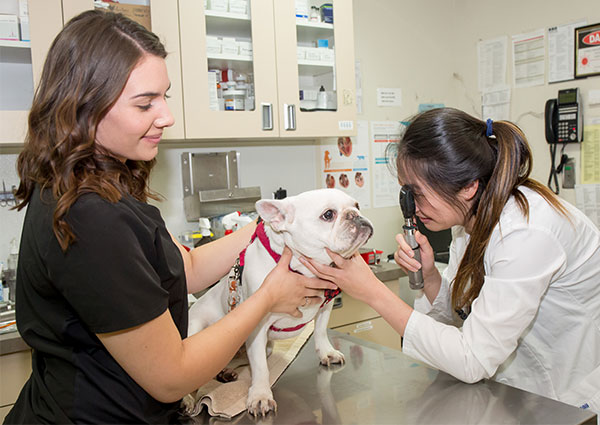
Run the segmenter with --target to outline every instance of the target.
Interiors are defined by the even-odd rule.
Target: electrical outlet
[[[569,158],[566,162],[563,169],[563,182],[562,187],[566,189],[573,189],[575,186],[575,162],[573,158]]]

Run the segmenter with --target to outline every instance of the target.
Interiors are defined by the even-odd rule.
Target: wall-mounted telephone
[[[547,142],[551,144],[560,143],[568,143],[581,142],[583,139],[583,115],[579,88],[573,88],[558,91],[558,99],[548,99],[545,106],[545,135]]]

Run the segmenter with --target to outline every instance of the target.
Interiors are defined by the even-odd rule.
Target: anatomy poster
[[[320,187],[337,188],[347,193],[358,201],[361,208],[371,208],[371,188],[369,164],[368,125],[366,121],[357,121],[357,136],[350,137],[346,136],[333,139],[327,139],[321,147],[320,154]]]

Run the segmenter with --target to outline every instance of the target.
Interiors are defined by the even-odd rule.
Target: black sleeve
[[[156,259],[155,240],[157,229],[151,221],[146,219],[124,202],[111,203],[94,194],[81,197],[70,209],[67,220],[77,238],[62,257],[62,261],[54,262],[54,281],[60,291],[84,323],[95,333],[105,333],[129,328],[146,322],[157,317],[167,309],[169,293],[163,287],[154,266]]]

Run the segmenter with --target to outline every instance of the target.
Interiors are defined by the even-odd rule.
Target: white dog
[[[190,309],[188,335],[194,334],[215,322],[258,289],[267,275],[275,266],[286,244],[293,252],[290,268],[305,275],[314,275],[298,261],[299,256],[309,257],[324,264],[330,264],[331,260],[326,251],[325,247],[345,257],[349,257],[372,236],[373,230],[371,222],[360,214],[357,201],[338,189],[322,189],[307,192],[281,200],[261,200],[256,203],[256,210],[264,221],[259,225],[251,243],[241,255],[228,277],[223,279],[198,300]],[[285,314],[268,314],[255,329],[246,342],[246,349],[252,374],[252,381],[247,400],[248,411],[254,415],[263,415],[276,408],[269,382],[266,347],[269,340],[290,338],[299,334],[306,323],[316,318],[314,333],[317,354],[322,364],[344,363],[344,355],[332,347],[327,335],[327,326],[333,303],[329,302],[337,293],[325,292],[322,302],[298,308],[302,313],[301,319]],[[185,402],[189,410],[190,399]]]

